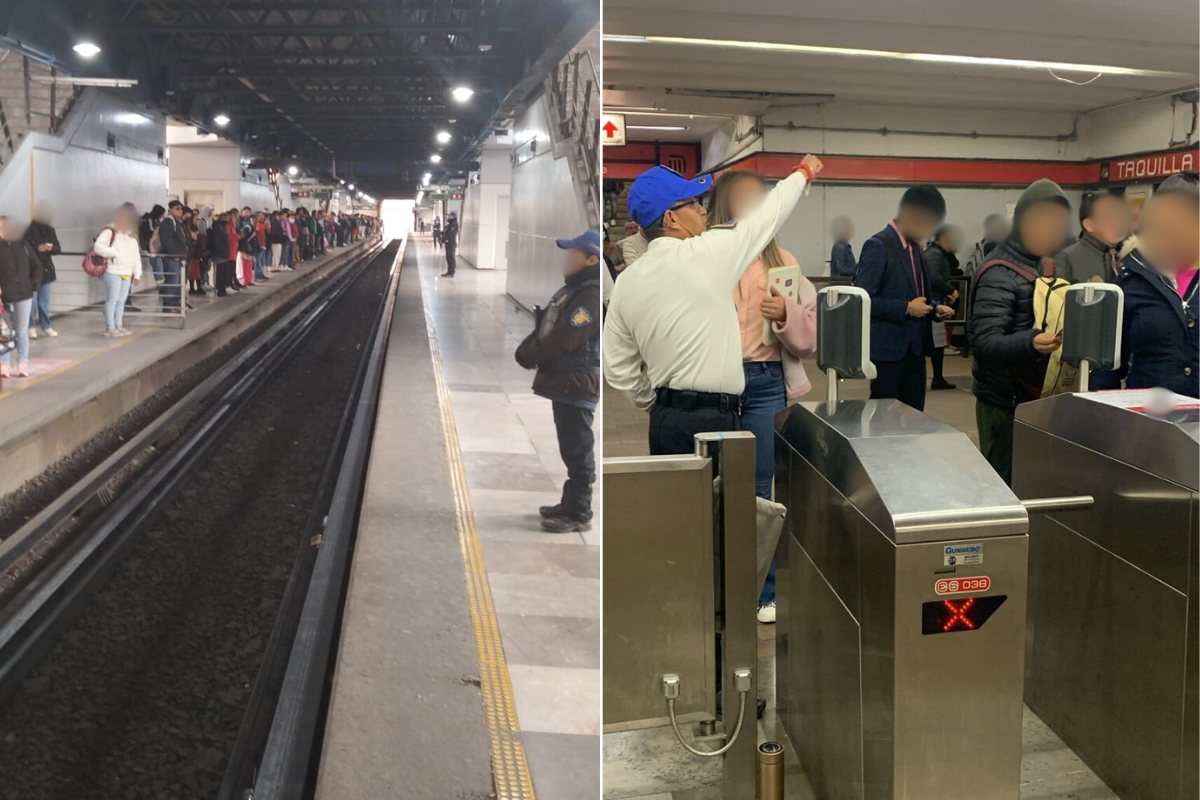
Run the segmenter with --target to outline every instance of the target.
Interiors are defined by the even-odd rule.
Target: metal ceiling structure
[[[139,99],[177,118],[242,143],[267,167],[298,163],[302,168],[353,176],[378,197],[410,194],[426,170],[439,179],[475,168],[478,156],[475,144],[488,134],[505,99],[573,28],[582,35],[599,20],[599,0],[81,0],[41,0],[42,20],[59,19],[64,30],[51,56],[74,75],[138,78]],[[79,62],[63,45],[84,40],[100,45],[102,55],[93,62]],[[465,103],[455,100],[451,91],[462,85],[475,92]],[[438,132],[450,133],[450,142],[438,143]],[[224,127],[215,123],[219,114],[231,119]]]

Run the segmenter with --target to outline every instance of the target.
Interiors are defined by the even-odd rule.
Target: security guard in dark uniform
[[[457,212],[449,211],[444,229],[441,234],[441,238],[445,251],[447,270],[441,277],[454,277],[456,270],[456,253],[459,230]]]
[[[600,378],[601,234],[590,230],[573,239],[558,239],[555,244],[565,251],[564,286],[556,292],[545,309],[535,308],[536,328],[516,349],[516,361],[525,369],[538,369],[532,387],[535,394],[551,400],[561,456],[569,473],[559,505],[541,507],[542,527],[548,531],[561,533],[590,530],[592,490],[595,474],[593,419],[599,398]]]

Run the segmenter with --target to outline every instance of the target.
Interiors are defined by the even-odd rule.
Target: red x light
[[[977,630],[982,627],[995,612],[1007,599],[1007,595],[972,597],[960,600],[943,599],[924,603],[922,607],[922,634],[927,635]]]

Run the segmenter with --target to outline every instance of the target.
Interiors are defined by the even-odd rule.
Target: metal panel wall
[[[536,139],[536,151],[533,157],[513,167],[508,258],[507,293],[527,308],[544,303],[561,285],[561,254],[553,243],[556,238],[576,236],[586,228],[586,221],[575,192],[567,158],[554,158],[548,131],[549,120],[544,97],[539,97],[524,112],[513,128],[522,134],[513,138],[521,141],[523,149],[531,139]]]

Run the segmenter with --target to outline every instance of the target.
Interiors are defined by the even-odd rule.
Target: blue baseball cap
[[[600,232],[593,230],[588,230],[578,236],[570,239],[556,239],[556,245],[561,249],[570,249],[579,250],[591,255],[601,257],[601,236]]]
[[[628,193],[627,202],[630,215],[639,226],[646,228],[663,216],[667,210],[681,201],[705,194],[713,187],[712,175],[706,175],[690,180],[679,173],[664,166],[654,166],[635,179]]]
[[[457,217],[457,212],[452,210],[448,212],[448,216],[453,217]]]

